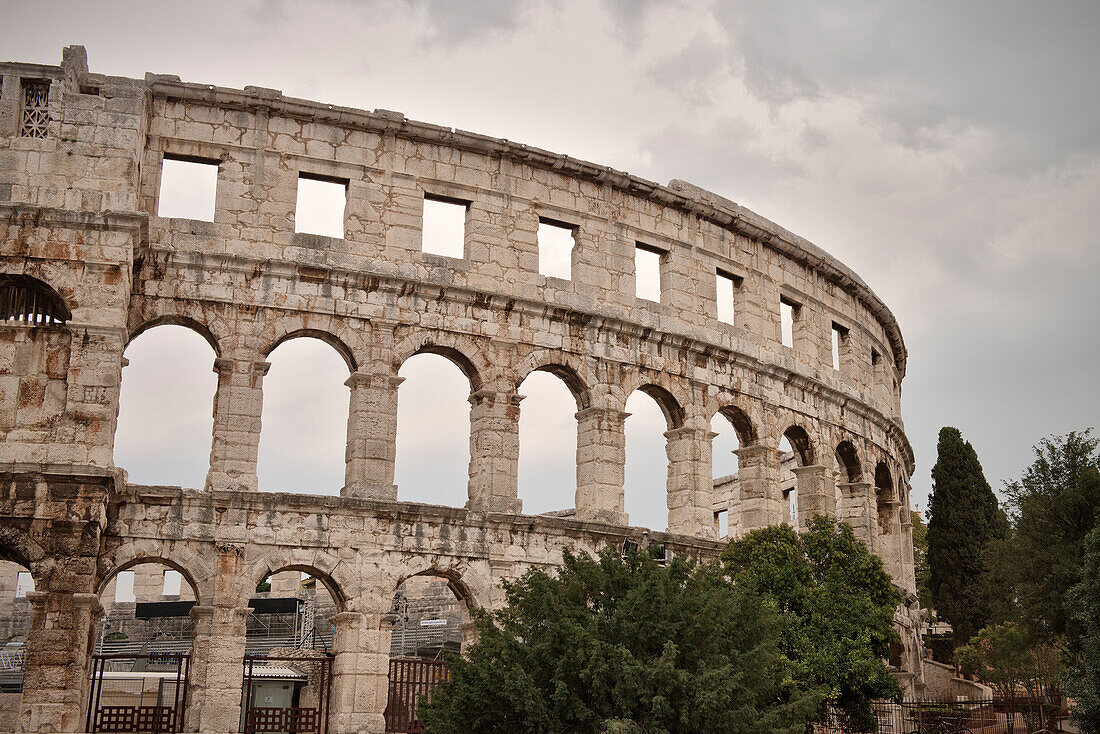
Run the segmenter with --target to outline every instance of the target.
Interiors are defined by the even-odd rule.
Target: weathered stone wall
[[[0,329],[1,556],[28,566],[36,579],[27,669],[37,687],[24,693],[20,724],[27,731],[76,731],[81,725],[88,641],[103,593],[116,573],[150,560],[178,570],[195,590],[193,671],[187,713],[189,730],[224,732],[237,730],[248,598],[270,573],[307,571],[324,581],[337,604],[333,732],[382,731],[392,596],[403,579],[419,574],[443,575],[465,604],[500,605],[500,583],[533,567],[554,568],[566,549],[592,552],[630,537],[705,557],[716,554],[710,420],[720,412],[732,421],[740,441],[736,496],[725,493],[740,532],[788,519],[778,445],[785,434],[795,448],[792,477],[799,525],[819,511],[850,521],[909,596],[896,617],[907,645],[903,668],[919,674],[908,494],[913,458],[899,418],[906,353],[896,321],[881,301],[851,270],[809,243],[728,200],[676,180],[666,187],[613,170],[502,140],[420,123],[383,110],[371,113],[288,98],[268,88],[222,89],[153,74],[137,81],[90,74],[81,48],[71,47],[59,67],[0,63],[0,275],[29,277],[55,291],[72,313],[65,323],[2,322]],[[112,458],[124,346],[141,331],[163,323],[188,325],[212,344],[218,377],[209,472],[204,489],[130,487]],[[254,492],[267,356],[282,340],[317,337],[336,348],[348,364],[350,395],[345,483],[338,499]],[[403,503],[394,479],[398,372],[406,358],[421,352],[441,353],[469,377],[471,410],[469,502],[460,510]],[[566,381],[578,403],[577,493],[573,517],[524,516],[517,492],[519,385],[534,370],[548,370]],[[637,388],[656,398],[668,418],[668,534],[630,527],[624,508],[624,405]],[[213,222],[157,217],[164,156],[211,162],[219,168]],[[294,232],[296,189],[301,174],[346,184],[343,239]],[[420,251],[424,196],[466,203],[463,258],[447,258]],[[567,280],[539,274],[537,230],[544,219],[574,228],[571,277]],[[662,251],[660,304],[635,297],[634,250],[639,243]],[[734,324],[717,319],[716,274],[736,279]],[[27,128],[24,89],[49,79],[48,103]],[[780,341],[780,300],[797,305],[792,347]],[[843,329],[840,370],[831,365],[833,324]],[[139,585],[144,595],[156,592],[154,578]]]

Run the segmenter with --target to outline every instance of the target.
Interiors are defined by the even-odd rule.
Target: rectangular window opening
[[[25,137],[45,139],[48,135],[48,127],[52,120],[49,112],[48,103],[50,80],[32,79],[22,79],[21,84],[23,108],[21,117],[20,136]]]
[[[35,588],[32,575],[28,572],[19,572],[17,576],[15,592],[15,597],[18,598],[26,597],[29,592],[33,592]]]
[[[735,292],[740,283],[740,278],[718,269],[716,275],[716,284],[717,314],[718,320],[731,325],[735,324]]]
[[[662,262],[667,253],[659,249],[636,242],[635,255],[636,298],[660,303],[662,294],[661,273]]]
[[[569,280],[571,276],[571,267],[572,251],[575,244],[575,228],[567,225],[540,219],[537,236],[539,256],[539,274],[549,277],[554,277]]]
[[[214,222],[217,183],[219,167],[217,161],[207,161],[189,158],[166,156],[162,161],[161,181],[157,216],[164,218],[178,218],[210,222]]]
[[[134,602],[136,599],[134,589],[135,571],[122,571],[117,574],[115,578],[115,589],[114,602],[119,603]]]
[[[423,204],[422,252],[459,259],[464,258],[465,227],[468,204],[425,196]]]
[[[831,332],[831,343],[832,365],[834,370],[841,371],[841,350],[846,344],[849,330],[833,322]]]
[[[163,571],[163,581],[162,596],[177,596],[180,594],[182,578],[181,574],[177,570],[170,569]]]
[[[306,173],[299,173],[295,214],[295,232],[323,236],[340,239],[344,239],[344,215],[346,203],[348,182],[344,180],[334,179]]]
[[[781,342],[785,346],[794,348],[794,322],[798,319],[800,306],[798,304],[781,297],[780,309],[781,321]]]
[[[873,349],[871,351],[871,364],[874,366],[878,366],[880,362],[881,358],[877,350]]]
[[[718,538],[721,539],[728,537],[729,533],[728,518],[729,514],[727,510],[721,510],[714,513]]]

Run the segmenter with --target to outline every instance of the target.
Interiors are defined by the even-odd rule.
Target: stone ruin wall
[[[257,583],[279,571],[308,571],[324,583],[337,603],[332,732],[383,731],[391,601],[404,578],[427,573],[445,578],[464,606],[502,604],[501,580],[558,564],[565,549],[593,552],[629,538],[704,557],[716,555],[715,510],[735,507],[739,532],[783,521],[779,442],[785,434],[794,447],[799,524],[818,512],[841,517],[878,554],[907,598],[896,616],[904,643],[899,673],[920,676],[908,494],[914,459],[899,416],[907,350],[888,307],[851,271],[822,250],[736,204],[680,181],[662,186],[614,170],[503,140],[416,122],[388,110],[368,112],[294,99],[264,88],[225,89],[149,74],[141,81],[90,73],[82,47],[68,47],[60,66],[0,63],[0,275],[30,277],[54,290],[72,313],[65,324],[0,324],[0,552],[35,576],[20,723],[26,731],[80,731],[89,641],[103,590],[118,571],[149,560],[177,569],[197,601],[188,726],[206,732],[237,730],[247,602]],[[205,488],[131,486],[112,457],[125,347],[138,333],[160,324],[186,325],[204,336],[217,354],[212,450]],[[256,462],[267,355],[284,340],[304,336],[328,341],[348,363],[350,396],[345,484],[337,497],[257,493]],[[469,501],[463,509],[404,503],[394,481],[398,370],[409,356],[438,353],[458,364],[471,382]],[[572,516],[524,516],[517,492],[519,385],[534,370],[548,370],[566,381],[578,403],[577,493]],[[668,419],[668,531],[632,528],[624,511],[625,402],[636,388],[656,398]],[[218,164],[214,222],[156,217],[164,156]],[[294,232],[296,183],[302,174],[346,184],[343,239]],[[425,195],[467,204],[463,259],[421,252],[421,218]],[[538,274],[538,222],[564,223],[575,230],[570,280]],[[711,475],[711,417],[728,416],[740,440],[735,487],[716,494]],[[635,297],[634,254],[638,243],[662,251],[660,304]],[[736,281],[733,325],[716,318],[716,274]],[[797,305],[793,348],[781,344],[780,300]],[[28,118],[28,85],[47,83],[49,101]],[[831,365],[832,326],[843,332],[840,370]]]

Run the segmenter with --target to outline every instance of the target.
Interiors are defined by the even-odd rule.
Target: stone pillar
[[[896,584],[900,587],[904,584],[903,574],[900,562],[900,552],[901,530],[898,515],[899,502],[892,498],[877,504],[878,524],[875,551],[883,561],[884,568],[894,579]]]
[[[667,498],[668,514],[668,532],[695,536],[710,539],[716,539],[714,527],[712,460],[712,441],[716,434],[707,429],[683,427],[665,432],[668,463]]]
[[[345,383],[350,389],[350,400],[346,457],[346,476],[342,496],[392,500],[397,499],[397,488],[394,484],[394,471],[396,452],[398,389],[404,378],[393,375],[356,372]]]
[[[869,550],[874,550],[874,538],[877,533],[877,521],[874,508],[874,490],[871,484],[867,482],[855,482],[853,483],[841,483],[839,487],[841,494],[840,506],[838,508],[838,519],[843,522],[847,522],[852,526],[855,536],[866,544]]]
[[[186,730],[206,734],[220,734],[237,731],[240,725],[245,651],[246,621],[252,609],[248,607],[220,606],[193,606],[190,615],[194,621],[194,637],[185,718]]]
[[[796,497],[799,529],[808,529],[810,521],[815,515],[836,516],[836,506],[835,493],[832,487],[831,482],[827,481],[827,468],[820,465],[793,467],[796,480],[797,493]]]
[[[519,419],[521,395],[484,389],[472,394],[469,399],[471,404],[470,423],[469,509],[488,512],[521,513],[522,504],[518,497]]]
[[[23,732],[49,733],[85,731],[85,694],[88,688],[88,668],[95,620],[102,611],[97,595],[89,593],[37,591],[26,593],[32,608],[31,625],[27,638],[22,698],[20,708],[20,725]]]
[[[778,524],[783,521],[779,490],[780,455],[778,451],[762,444],[754,444],[734,450],[738,458],[738,487],[740,495],[741,523],[744,535],[755,529]]]
[[[607,523],[615,525],[626,525],[629,521],[624,509],[625,449],[625,420],[629,414],[613,408],[589,407],[575,413],[578,422],[576,512],[577,519]]]
[[[344,611],[333,616],[334,675],[330,719],[333,734],[385,734],[384,714],[388,698],[388,685],[390,638],[390,623],[385,615],[371,615],[360,612]]]
[[[901,585],[908,591],[916,592],[915,570],[912,531],[912,523],[909,508],[905,507],[902,511],[904,515],[901,524],[901,535],[899,545],[899,556],[902,573]]]
[[[269,362],[224,358],[217,358],[213,369],[218,375],[218,385],[214,403],[213,438],[209,471],[206,483],[207,489],[232,489],[257,490],[257,460],[262,408],[262,380],[270,366]]]

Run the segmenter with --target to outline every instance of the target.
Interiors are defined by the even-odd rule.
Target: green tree
[[[989,621],[995,602],[987,566],[988,550],[992,541],[1004,535],[1005,525],[996,498],[983,474],[976,452],[969,442],[964,442],[959,429],[944,426],[939,433],[937,461],[932,471],[933,487],[929,504],[928,551],[930,603],[939,617],[952,625],[957,645],[964,644]]]
[[[1073,718],[1084,734],[1100,734],[1100,522],[1090,533],[1086,541],[1086,549],[1080,581],[1071,591],[1068,597],[1069,605],[1081,627],[1078,661],[1065,674],[1066,691],[1074,699]]]
[[[851,527],[817,515],[806,532],[799,534],[787,524],[752,531],[743,539],[731,542],[722,556],[728,572],[737,588],[749,588],[769,598],[782,614],[780,648],[794,666],[794,684],[805,691],[826,690],[826,702],[842,709],[855,730],[872,731],[875,723],[870,701],[900,696],[900,687],[883,662],[898,639],[892,619],[901,597],[879,560],[855,536]]]
[[[467,648],[465,657],[450,658],[451,674],[420,712],[429,733],[464,733],[559,732],[637,734],[708,732],[803,732],[821,697],[818,691],[791,685],[791,667],[778,650],[777,637],[779,624],[775,611],[747,589],[733,587],[717,564],[696,565],[677,559],[662,567],[645,553],[630,552],[625,559],[609,548],[597,558],[566,555],[556,578],[536,569],[504,587],[508,605],[496,613],[474,612],[480,640]]]
[[[928,545],[927,527],[920,513],[916,511],[911,511],[912,537],[914,555],[915,577],[918,596],[923,604],[928,604],[930,599],[929,583],[930,579],[930,570],[927,557]]]
[[[1085,555],[1087,537],[1100,519],[1100,456],[1097,452],[1098,441],[1087,431],[1042,440],[1035,448],[1035,459],[1020,480],[1005,485],[1013,526],[1011,542],[1006,544],[1004,558],[1009,567],[1004,573],[1012,584],[1020,618],[1035,637],[1063,645],[1072,662],[1078,655],[1083,624],[1067,602],[1066,594],[1082,580],[1082,560]]]
[[[1024,627],[1014,623],[1000,623],[984,628],[972,638],[968,644],[956,650],[956,660],[963,673],[976,676],[995,690],[997,697],[1005,701],[1014,722],[1020,689],[1025,689],[1028,700],[1035,701],[1048,693],[1059,672],[1059,653],[1050,646],[1032,638]]]

